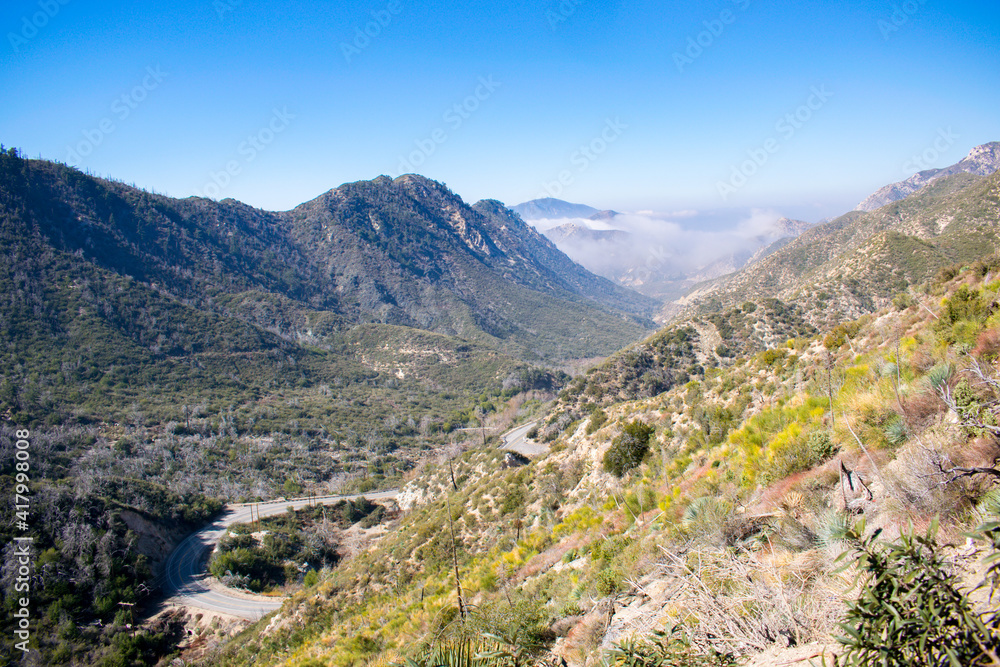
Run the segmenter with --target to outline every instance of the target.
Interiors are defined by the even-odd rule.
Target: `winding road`
[[[500,449],[514,451],[523,455],[529,458],[534,458],[548,451],[548,446],[528,438],[527,434],[537,423],[537,421],[532,421],[509,431],[501,436],[504,443]]]
[[[227,531],[229,526],[236,523],[247,523],[251,521],[251,505],[227,505],[226,512],[210,524],[189,536],[178,545],[169,556],[164,569],[164,588],[168,603],[210,611],[247,619],[255,620],[279,608],[285,598],[250,595],[210,588],[208,581],[211,576],[206,571],[208,557],[215,545]],[[318,504],[329,505],[345,500],[353,500],[363,496],[372,501],[395,499],[398,490],[345,496],[332,496],[303,499],[283,500],[253,504],[254,514],[263,517],[284,513],[289,506],[297,508]]]
[[[285,598],[254,595],[224,589],[218,585],[213,588],[209,584],[211,577],[206,570],[208,558],[215,546],[232,524],[251,522],[251,504],[227,505],[225,512],[210,524],[184,539],[168,557],[162,577],[167,603],[254,620],[280,608]],[[313,504],[333,504],[345,500],[354,500],[363,496],[372,501],[396,499],[398,490],[346,496],[330,496],[276,501],[253,504],[254,514],[263,517],[284,513],[290,505],[296,509]],[[527,434],[537,422],[530,422],[504,433],[502,449],[515,451],[532,459],[547,451],[547,446],[527,438]]]

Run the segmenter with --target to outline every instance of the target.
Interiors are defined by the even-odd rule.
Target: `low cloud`
[[[574,260],[589,268],[599,266],[604,268],[603,274],[618,267],[622,272],[639,267],[655,267],[655,273],[671,276],[689,274],[721,260],[751,254],[761,247],[787,234],[777,223],[782,216],[772,210],[754,209],[739,217],[731,216],[728,223],[715,214],[696,211],[683,211],[660,215],[650,211],[618,214],[612,218],[598,220],[575,218],[539,220],[531,221],[543,233],[558,226],[570,224],[597,232],[621,229],[628,237],[615,237],[612,241],[606,236],[579,234],[566,237],[558,243]]]

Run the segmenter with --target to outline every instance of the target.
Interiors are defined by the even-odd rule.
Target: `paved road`
[[[285,598],[238,594],[212,590],[207,583],[210,576],[205,570],[208,557],[215,545],[232,524],[251,522],[251,505],[228,505],[224,514],[212,523],[191,535],[179,544],[170,555],[165,566],[165,592],[170,601],[183,606],[223,613],[233,616],[255,620],[279,608]],[[333,504],[343,500],[365,497],[374,501],[396,498],[397,490],[381,492],[348,496],[332,496],[309,499],[272,501],[253,505],[256,514],[265,517],[284,513],[289,506],[299,508],[314,504]]]
[[[533,440],[527,438],[527,434],[538,422],[532,421],[503,434],[502,439],[504,443],[501,448],[502,449],[514,451],[530,458],[534,458],[548,451],[548,446]]]

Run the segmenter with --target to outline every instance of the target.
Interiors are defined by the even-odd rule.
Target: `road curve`
[[[208,557],[215,545],[226,532],[229,526],[236,523],[247,523],[251,521],[251,504],[227,505],[225,512],[210,524],[189,536],[178,545],[169,556],[164,569],[164,587],[166,596],[175,604],[255,620],[279,608],[285,598],[229,593],[211,589],[208,584],[209,575],[205,570]],[[299,508],[314,504],[332,504],[345,500],[353,500],[363,496],[372,501],[393,499],[397,496],[397,490],[346,496],[331,496],[307,499],[281,500],[253,505],[255,512],[264,517],[284,513],[289,506]]]
[[[543,444],[527,438],[527,434],[533,427],[537,425],[537,421],[532,421],[513,429],[502,435],[503,444],[501,449],[514,451],[523,455],[529,458],[533,458],[539,456],[548,451],[548,447]]]

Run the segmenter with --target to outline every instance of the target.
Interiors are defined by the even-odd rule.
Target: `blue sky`
[[[434,0],[364,0],[351,4],[303,0],[186,0],[160,1],[8,0],[1,9],[0,140],[33,156],[55,159],[174,196],[232,197],[266,209],[284,210],[345,182],[411,170],[442,181],[469,202],[489,197],[513,204],[547,194],[593,206],[631,211],[763,207],[810,220],[842,213],[879,186],[911,176],[913,165],[938,167],[955,163],[974,146],[1000,137],[1000,3],[929,0],[842,2],[723,0],[709,3],[573,0],[444,3]]]

